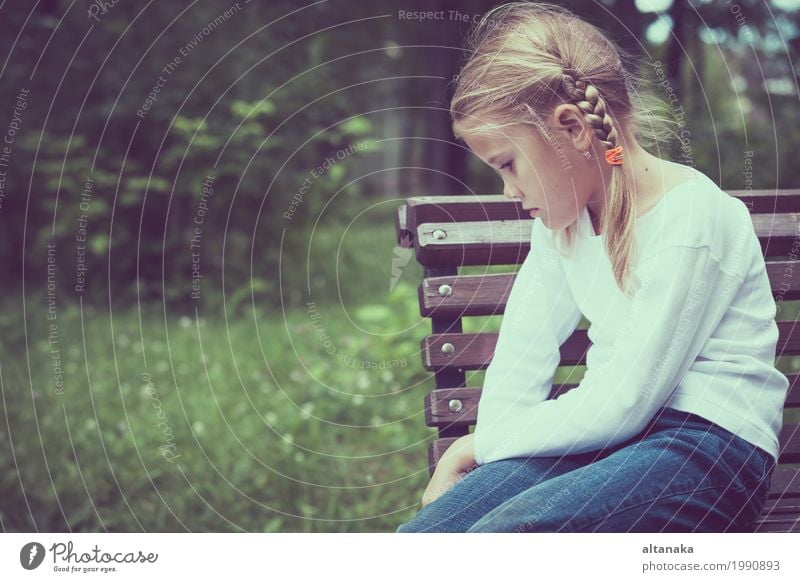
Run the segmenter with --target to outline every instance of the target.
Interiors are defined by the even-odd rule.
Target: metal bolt
[[[445,231],[441,229],[437,229],[433,231],[433,237],[437,240],[441,240],[445,238],[447,236]]]
[[[453,344],[449,343],[444,343],[441,348],[442,353],[453,353],[455,350]]]
[[[446,284],[444,284],[439,287],[438,291],[440,296],[444,297],[452,295],[452,287]]]
[[[456,413],[457,413],[461,411],[463,407],[463,402],[459,399],[453,399],[449,401],[448,406],[450,411]]]

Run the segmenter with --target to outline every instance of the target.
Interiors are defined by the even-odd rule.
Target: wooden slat
[[[459,388],[436,389],[427,394],[424,401],[426,425],[432,427],[467,426],[475,425],[477,419],[477,406],[482,394],[482,388],[474,387],[457,387]],[[800,374],[789,374],[790,387],[785,405],[786,409],[800,407]],[[574,383],[554,384],[548,399],[555,398],[579,385]],[[451,410],[451,401],[459,401],[453,402]]]
[[[475,424],[477,420],[477,405],[482,393],[482,388],[472,387],[456,387],[458,388],[436,389],[425,396],[425,417],[427,426],[436,427],[456,425],[467,426]],[[552,399],[569,390],[575,388],[578,384],[572,383],[568,384],[555,384],[547,399]],[[450,405],[451,401],[460,401],[453,403],[452,410]]]
[[[404,205],[408,207],[408,227],[416,232],[417,226],[426,222],[443,223],[455,223],[477,221],[489,221],[516,220],[528,218],[528,213],[522,209],[521,203],[507,199],[502,195],[429,196],[409,197]],[[790,189],[774,190],[733,190],[725,191],[730,195],[735,196],[745,203],[752,214],[769,214],[797,212],[800,207],[800,189]]]
[[[409,230],[407,220],[407,214],[408,206],[404,204],[397,209],[397,212],[395,218],[395,222],[396,242],[402,246],[404,242],[413,240],[414,231]]]
[[[523,220],[476,222],[467,222],[455,224],[435,223],[425,223],[417,227],[416,237],[417,261],[424,266],[455,266],[470,265],[519,264],[523,262],[530,248],[532,219]],[[440,232],[445,234],[445,238],[438,238]]]
[[[446,277],[432,277],[424,279],[419,288],[420,312],[423,317],[453,317],[493,315],[504,313],[507,300],[516,277],[516,273],[501,273],[481,275],[461,275]],[[444,295],[439,291],[444,284],[451,289],[450,295]]]
[[[415,230],[418,225],[427,222],[454,222],[477,221],[516,220],[528,217],[529,213],[522,209],[520,202],[512,201],[501,195],[469,195],[467,196],[424,196],[407,198],[406,203],[410,220],[409,227]]]
[[[459,437],[446,437],[434,440],[428,447],[428,464],[429,474],[432,476],[438,463],[444,453]]]
[[[523,220],[447,223],[424,223],[416,226],[416,238],[417,260],[421,265],[431,267],[475,265],[509,265],[522,263],[529,252],[533,218]],[[760,241],[763,253],[767,256],[788,255],[793,249],[793,245],[800,235],[800,213],[786,213],[771,215],[751,215],[755,231]]]
[[[497,315],[504,313],[508,297],[516,279],[517,273],[499,273],[499,274],[448,276],[425,278],[419,288],[420,308],[421,315],[425,317],[455,317]],[[792,276],[796,261],[768,261],[766,265],[774,299],[779,298],[783,301],[796,300],[800,299],[800,277]],[[450,295],[440,292],[443,285],[447,285],[450,290]]]
[[[787,514],[795,516],[800,516],[800,500],[794,497],[786,497],[784,498],[768,499],[762,511],[762,517],[769,517],[776,518],[781,517],[785,518]]]
[[[426,395],[424,401],[425,419],[426,425],[432,427],[462,425],[468,426],[476,422],[477,414],[477,406],[483,389],[468,387],[451,388],[437,389]],[[458,408],[451,411],[450,402],[457,403]]]
[[[494,332],[487,333],[455,334],[433,334],[423,338],[421,344],[424,369],[431,371],[447,367],[453,367],[469,370],[485,369],[492,359],[497,339],[498,333]],[[585,352],[590,345],[586,330],[576,330],[572,335],[561,347],[561,365],[575,365],[582,364],[585,360]],[[447,350],[448,344],[454,348],[452,352],[443,351],[443,346]]]
[[[756,531],[761,532],[771,531],[776,532],[780,531],[789,532],[800,531],[800,500],[795,497],[787,497],[776,499],[768,499],[757,522]]]
[[[800,515],[795,520],[790,516],[785,519],[777,520],[766,518],[759,519],[755,532],[760,533],[787,533],[800,532]]]
[[[468,370],[476,370],[486,368],[492,359],[497,339],[498,332],[488,332],[490,333],[432,334],[421,340],[421,350],[423,361],[423,365],[426,370],[433,371],[443,368],[452,367]],[[561,347],[561,365],[575,365],[582,364],[585,360],[585,352],[589,347],[590,343],[588,339],[586,330],[576,330],[572,335]],[[442,351],[443,346],[447,350],[447,344],[453,346],[453,352]]]
[[[485,369],[492,359],[498,335],[497,331],[484,333],[453,333],[431,334],[421,340],[421,350],[423,365],[426,370],[434,371],[446,368],[458,368],[466,370],[474,370]],[[561,365],[580,365],[585,363],[585,355],[590,345],[586,330],[577,329],[560,347]],[[800,355],[800,326],[793,321],[777,321],[779,336],[777,347],[777,356]],[[451,352],[441,350],[446,343],[454,346]]]
[[[750,212],[756,214],[768,214],[792,212],[797,212],[800,207],[800,189],[765,189],[761,190],[725,190],[730,195],[739,198],[747,205]]]
[[[800,463],[800,424],[784,423],[779,438],[780,449],[779,450],[779,463]]]
[[[770,498],[790,498],[788,497],[800,498],[800,469],[777,466],[773,474],[771,480],[771,485],[769,495]]]

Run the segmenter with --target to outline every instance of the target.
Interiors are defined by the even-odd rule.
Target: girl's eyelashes
[[[509,161],[502,165],[501,165],[499,169],[502,170],[506,168],[507,167],[511,172],[511,169],[513,161]]]

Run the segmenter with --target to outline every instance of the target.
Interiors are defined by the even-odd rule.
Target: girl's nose
[[[513,200],[522,198],[521,192],[517,189],[505,182],[504,183],[504,187],[503,192],[504,196],[508,198]]]

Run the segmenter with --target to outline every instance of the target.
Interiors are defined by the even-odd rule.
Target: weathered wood
[[[476,387],[457,387],[459,388],[436,389],[426,395],[424,400],[426,425],[431,427],[454,426],[469,426],[475,424],[477,420],[477,405],[482,394],[482,388]],[[800,408],[800,374],[787,374],[790,384],[789,390],[785,405],[785,409]],[[554,384],[547,399],[555,398],[579,385],[574,383]]]
[[[774,471],[771,480],[771,485],[769,495],[771,497],[791,497],[800,498],[800,469],[782,467],[778,466]]]
[[[450,317],[481,316],[503,314],[506,306],[507,300],[516,278],[516,273],[499,273],[482,275],[459,275],[425,278],[419,288],[420,312],[423,317]],[[800,299],[800,276],[793,276],[794,267],[800,272],[800,266],[793,260],[786,261],[768,261],[766,266],[772,289],[774,299],[784,301]],[[449,287],[449,294],[445,294],[441,290],[444,285]]]
[[[759,520],[755,532],[758,533],[775,533],[779,532],[786,533],[791,533],[800,532],[800,517],[794,520],[792,516],[785,516],[781,519],[772,519],[767,516],[762,516]]]
[[[399,207],[395,216],[396,243],[404,248],[409,248],[413,246],[413,240],[414,232],[408,229],[407,214],[408,206],[404,204]]]
[[[800,463],[800,424],[788,423],[784,423],[779,436],[779,464],[796,463]]]
[[[514,220],[529,218],[528,212],[523,210],[520,202],[510,200],[502,195],[444,196],[422,196],[408,198],[403,206],[407,206],[409,215],[408,226],[415,233],[418,225],[425,223],[457,223],[479,221],[491,221]],[[753,190],[749,191],[737,190],[725,191],[730,195],[737,197],[745,203],[752,214],[769,214],[798,212],[800,208],[800,189],[787,189],[785,190]]]
[[[447,223],[424,223],[417,226],[415,238],[416,257],[419,263],[425,266],[513,265],[522,263],[529,252],[533,220],[539,220],[528,218],[523,220]],[[771,215],[750,215],[765,256],[783,256],[800,251],[800,213],[786,213]]]
[[[775,518],[779,516],[783,516],[789,514],[793,516],[800,514],[800,499],[789,497],[782,497],[768,499],[763,510],[763,515]]]
[[[484,333],[434,334],[427,336],[421,340],[421,352],[423,365],[426,370],[433,371],[445,368],[458,368],[466,370],[474,370],[485,369],[492,360],[498,335],[497,331]],[[585,355],[591,344],[588,338],[587,331],[578,329],[560,347],[561,365],[585,365]],[[777,345],[777,355],[781,356],[800,355],[800,326],[793,321],[778,321],[779,338]]]

